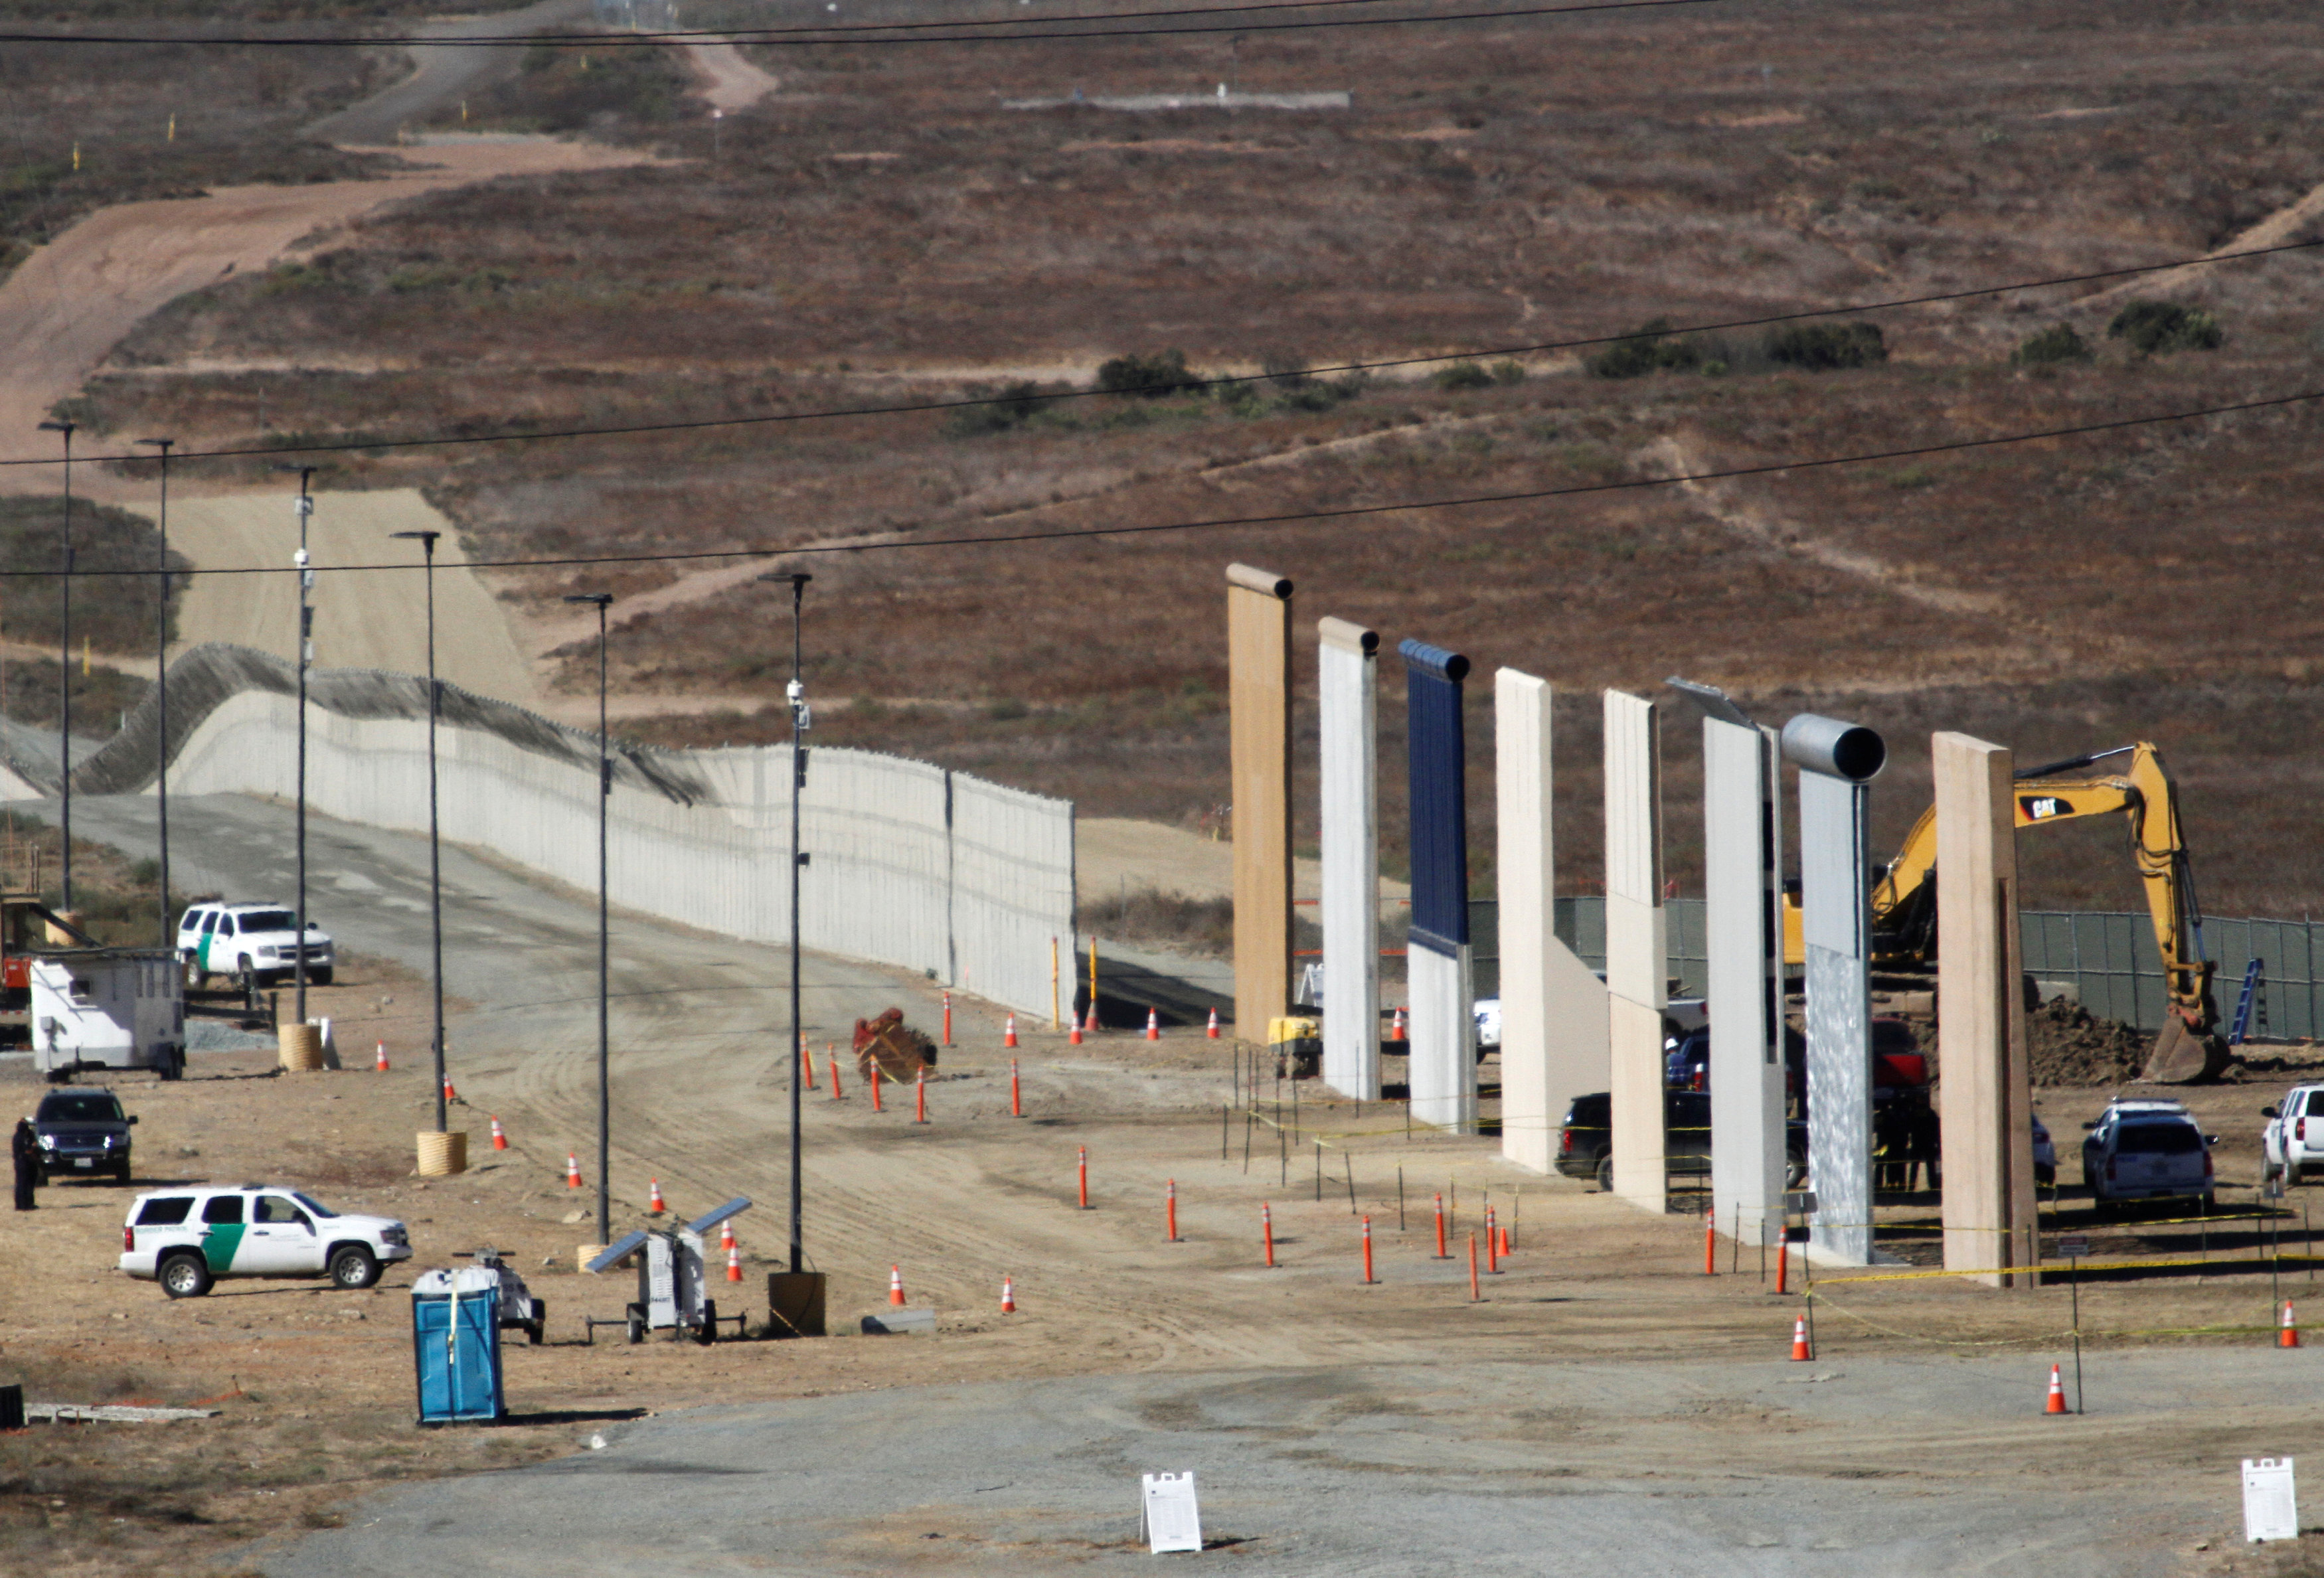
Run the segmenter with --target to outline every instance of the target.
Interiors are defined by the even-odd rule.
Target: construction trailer
[[[84,946],[43,952],[25,958],[29,1022],[35,1069],[55,1084],[85,1070],[151,1069],[166,1081],[181,1077],[185,1061],[185,1011],[183,977],[175,954],[170,950]]]

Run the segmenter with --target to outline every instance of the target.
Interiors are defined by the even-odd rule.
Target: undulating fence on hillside
[[[802,943],[815,949],[899,965],[1020,1010],[1047,1012],[1051,939],[1074,937],[1074,807],[922,762],[855,750],[809,749],[802,818]],[[614,905],[754,942],[788,940],[789,747],[662,751],[616,743],[610,814],[609,891]],[[445,684],[438,734],[442,835],[592,893],[596,887],[597,750],[595,736]],[[428,828],[426,681],[408,675],[327,669],[309,676],[308,802],[320,813],[352,822],[417,833]],[[172,794],[244,793],[290,798],[295,794],[296,675],[286,661],[244,649],[205,645],[171,665]],[[116,736],[74,772],[77,793],[134,792],[152,784],[159,722],[150,696]],[[46,790],[37,761],[8,762],[18,776]]]

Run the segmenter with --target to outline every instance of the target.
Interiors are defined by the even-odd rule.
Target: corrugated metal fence
[[[2144,912],[2024,912],[2022,916],[2024,968],[2038,981],[2065,988],[2095,1016],[2159,1029],[2166,1001],[2160,957],[2150,919]],[[2201,927],[2206,955],[2218,962],[2215,987],[2224,1034],[2232,1020],[2248,964],[2262,960],[2262,976],[2248,1033],[2256,1038],[2306,1038],[2324,1034],[2324,998],[2316,967],[2324,945],[2324,922],[2246,918],[2211,918]],[[1701,995],[1705,989],[1707,964],[1703,901],[1682,898],[1667,901],[1670,975],[1678,980],[1680,995]],[[1555,933],[1592,968],[1603,969],[1605,944],[1604,900],[1593,895],[1555,900]],[[1471,928],[1476,940],[1480,996],[1498,989],[1498,928],[1493,900],[1471,902]]]

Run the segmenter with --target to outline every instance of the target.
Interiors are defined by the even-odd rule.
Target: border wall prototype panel
[[[1238,564],[1227,568],[1236,1036],[1264,1046],[1270,1020],[1287,1013],[1292,958],[1292,858],[1290,836],[1290,579]]]
[[[1979,1272],[2038,1264],[2038,1227],[2031,1139],[2032,1099],[2021,976],[2012,752],[1960,734],[1937,733],[1932,742],[1935,798],[1938,913],[1943,918],[1938,991],[1943,1246],[1946,1269]],[[1977,1276],[1987,1286],[2008,1286],[2006,1273]]]
[[[1407,638],[1399,647],[1407,677],[1407,765],[1413,902],[1407,956],[1411,1015],[1407,1029],[1409,1105],[1414,1120],[1463,1131],[1472,1129],[1478,1114],[1465,817],[1465,751],[1462,682],[1471,664],[1461,655]]]
[[[1495,674],[1495,703],[1502,1083],[1502,1155],[1513,1163],[1544,1174],[1554,1167],[1557,1131],[1573,1097],[1608,1089],[1608,1008],[1605,983],[1554,933],[1554,848],[1552,817],[1552,692],[1545,681],[1505,667]]]
[[[1704,720],[1707,1011],[1711,1028],[1710,1086],[1713,1129],[1711,1179],[1716,1225],[1747,1242],[1765,1243],[1782,1220],[1786,1154],[1780,889],[1779,780],[1773,732],[1709,717]]]
[[[1664,1210],[1666,1195],[1664,1011],[1666,1006],[1666,917],[1664,909],[1657,714],[1654,702],[1610,689],[1603,697],[1607,959],[1613,1184],[1616,1195],[1653,1211]]]
[[[807,946],[910,968],[1022,1011],[1047,1012],[1050,938],[1074,936],[1073,807],[917,761],[848,749],[812,747],[801,805],[802,841],[814,858],[802,873],[802,939]],[[788,942],[788,745],[697,752],[651,752],[616,743],[608,847],[608,887],[614,905],[758,943]],[[590,892],[595,889],[596,738],[446,685],[438,743],[442,834]],[[355,823],[420,833],[428,827],[426,681],[408,676],[326,670],[313,675],[309,712],[309,801],[319,813]],[[289,663],[259,653],[205,646],[172,664],[172,794],[295,795],[296,679]],[[94,757],[84,791],[124,792],[151,787],[154,762],[133,753],[138,730],[151,746],[153,719],[134,720],[122,742]]]
[[[1811,1218],[1811,1250],[1826,1264],[1869,1264],[1872,1250],[1869,853],[1867,830],[1868,781],[1885,762],[1885,745],[1875,732],[1812,715],[1799,715],[1785,724],[1783,753],[1801,768],[1798,780],[1803,937],[1805,958],[1806,1079],[1809,1111],[1809,1164],[1817,1206]]]
[[[1379,1099],[1379,902],[1376,706],[1377,633],[1343,621],[1327,618],[1319,621],[1319,725],[1323,954],[1323,1077],[1333,1089],[1360,1100]]]

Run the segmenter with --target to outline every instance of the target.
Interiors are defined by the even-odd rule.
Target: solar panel
[[[698,1235],[705,1233],[730,1218],[752,1208],[753,1203],[749,1197],[738,1196],[708,1213],[687,1224],[683,1231]]]
[[[632,1231],[610,1246],[589,1262],[586,1269],[594,1273],[610,1269],[645,1243],[649,1234],[643,1231]]]

